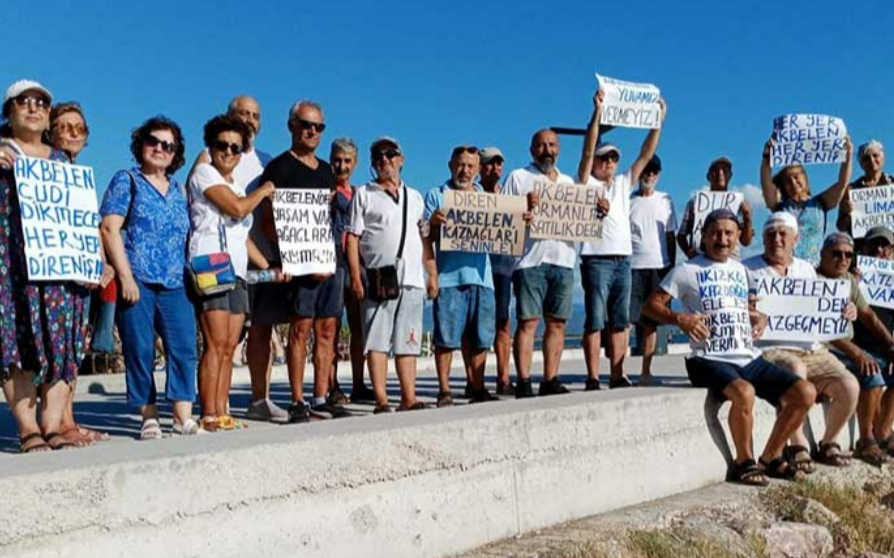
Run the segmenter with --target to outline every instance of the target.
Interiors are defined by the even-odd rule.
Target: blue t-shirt
[[[825,236],[826,226],[826,215],[828,211],[824,206],[821,193],[804,202],[798,203],[787,198],[782,200],[779,206],[779,210],[791,213],[796,217],[799,229],[799,240],[794,250],[794,256],[807,261],[815,265],[819,265],[821,247]]]
[[[119,171],[113,177],[104,195],[100,212],[102,216],[111,215],[124,216],[126,229],[122,228],[125,251],[135,279],[143,283],[160,285],[170,289],[183,287],[186,262],[187,239],[190,228],[190,221],[187,200],[182,187],[175,179],[171,178],[167,194],[163,196],[144,176],[137,167],[128,171]],[[131,205],[131,174],[135,180],[135,198]]]
[[[492,289],[494,288],[489,254],[454,251],[442,251],[436,246],[439,287],[457,287],[465,285],[477,285]],[[444,203],[444,192],[452,187],[452,180],[443,185],[432,189],[425,196],[425,205],[424,220],[429,221],[433,213],[442,207]],[[481,187],[476,184],[475,189],[481,192]]]

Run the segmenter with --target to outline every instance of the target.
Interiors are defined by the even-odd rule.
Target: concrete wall
[[[0,460],[0,490],[4,504],[0,510],[0,556],[106,557],[121,556],[209,557],[288,556],[339,558],[359,555],[415,558],[443,556],[533,529],[697,488],[724,480],[726,462],[706,427],[705,391],[693,389],[659,388],[591,393],[353,419],[143,443],[112,444],[88,450],[12,457]],[[755,440],[764,442],[774,411],[760,403]]]

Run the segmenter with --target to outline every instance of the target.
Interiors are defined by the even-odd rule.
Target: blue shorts
[[[294,290],[294,301],[293,314],[300,318],[339,318],[342,314],[344,307],[344,282],[345,268],[337,267],[335,273],[323,281],[317,281],[311,276],[303,276],[293,279],[290,285]]]
[[[723,394],[724,389],[733,381],[737,379],[744,379],[754,387],[757,396],[773,405],[778,406],[782,395],[792,386],[800,380],[798,376],[787,370],[770,363],[762,357],[756,358],[743,367],[728,363],[700,357],[692,357],[685,360],[688,377],[693,386],[708,388],[716,399],[723,402],[726,398]]]
[[[857,379],[861,390],[867,390],[884,387],[894,387],[894,375],[890,375],[879,373],[868,375],[863,375],[860,371],[859,366],[852,360],[843,353],[830,347],[830,351],[834,354]],[[868,351],[865,353],[875,359],[882,371],[886,371],[888,367],[888,361]]]
[[[543,316],[550,318],[567,321],[571,317],[574,273],[572,269],[550,264],[542,264],[535,267],[517,269],[513,275],[513,283],[516,300],[516,318],[521,321],[541,318]]]
[[[606,325],[613,329],[623,329],[628,327],[630,323],[631,275],[630,258],[626,256],[583,256],[581,262],[581,277],[584,290],[586,315],[585,332],[599,331],[605,329]]]
[[[510,306],[512,294],[512,276],[493,273],[493,277],[495,302],[496,308],[496,323],[500,324],[504,323],[510,319]]]
[[[495,334],[494,290],[478,285],[464,285],[456,287],[445,287],[440,289],[433,305],[434,329],[434,343],[437,347],[449,349],[460,349],[464,337],[472,349],[480,350],[489,348],[493,345]]]

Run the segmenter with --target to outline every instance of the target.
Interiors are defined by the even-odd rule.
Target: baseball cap
[[[484,164],[488,163],[495,158],[499,158],[505,162],[505,158],[502,152],[496,147],[485,147],[479,151],[480,158],[480,162]]]
[[[821,249],[828,249],[836,244],[844,243],[854,248],[854,242],[851,236],[842,232],[833,232],[826,236]]]
[[[708,168],[709,172],[716,166],[722,164],[732,169],[732,162],[730,158],[726,156],[722,156],[717,158],[710,163]]]
[[[401,147],[398,141],[392,137],[386,136],[382,136],[377,139],[371,144],[370,148],[370,152],[373,153],[377,150],[377,148],[383,145],[389,145],[395,148],[398,152],[402,153]]]
[[[653,156],[644,168],[644,172],[652,170],[652,171],[659,172],[662,170],[662,164],[661,160],[658,155],[653,155]]]
[[[23,80],[19,80],[10,85],[6,91],[4,99],[4,103],[12,99],[17,97],[23,93],[30,90],[35,90],[39,91],[48,97],[52,104],[52,95],[49,90],[36,81],[24,79]]]
[[[862,160],[870,151],[874,151],[883,152],[884,148],[883,144],[877,140],[871,138],[868,142],[861,144],[858,148],[858,154],[857,156],[858,160]]]
[[[732,212],[729,208],[721,208],[714,210],[708,214],[703,223],[703,230],[708,228],[709,225],[720,220],[732,220],[738,225],[739,223],[736,214]]]
[[[878,226],[871,228],[866,234],[864,239],[868,241],[877,238],[882,238],[886,240],[889,244],[894,245],[894,234],[891,230],[884,226]]]
[[[598,157],[602,156],[612,151],[616,152],[620,159],[621,153],[619,148],[615,145],[611,143],[606,142],[604,143],[599,143],[596,147],[594,155]]]
[[[763,228],[764,231],[781,226],[792,228],[797,235],[799,228],[797,220],[793,214],[781,211],[770,214]]]

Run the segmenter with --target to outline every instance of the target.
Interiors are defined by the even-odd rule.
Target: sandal
[[[82,434],[80,430],[77,426],[75,426],[64,430],[61,430],[59,434],[68,442],[72,443],[76,447],[85,447],[93,444],[94,443],[92,439]]]
[[[804,472],[797,469],[786,461],[784,457],[780,456],[766,463],[763,459],[758,460],[760,464],[764,469],[764,473],[771,478],[793,481],[798,481],[802,480],[807,476]]]
[[[397,410],[398,412],[409,411],[423,410],[429,408],[426,404],[420,401],[418,401],[408,406],[400,405]]]
[[[39,432],[33,432],[20,438],[19,452],[24,454],[25,453],[49,451],[53,449],[43,438]],[[28,444],[32,441],[37,439],[41,440],[36,443]]]
[[[437,400],[437,408],[451,407],[455,405],[454,404],[451,391],[442,391],[438,393]]]
[[[157,440],[162,438],[162,432],[159,421],[154,418],[150,418],[143,421],[140,432],[139,439],[141,441]]]
[[[92,442],[96,442],[107,441],[111,440],[111,436],[107,433],[91,429],[79,424],[76,424],[80,434],[85,438],[90,440]]]
[[[387,403],[382,404],[376,404],[373,411],[373,414],[387,414],[393,412],[392,407]]]
[[[851,461],[849,457],[843,453],[839,444],[835,442],[820,442],[818,448],[815,458],[817,462],[827,465],[837,467],[846,467],[850,465]]]
[[[809,448],[799,445],[791,445],[785,448],[784,454],[790,465],[796,470],[809,475],[816,471],[815,461],[811,458]]]
[[[67,440],[58,432],[49,432],[44,435],[45,443],[54,450],[61,450],[74,448],[75,444]],[[55,443],[51,442],[57,439],[62,440]]]
[[[176,436],[188,436],[203,433],[197,421],[192,418],[190,418],[181,424],[174,423],[172,429],[172,434]]]
[[[888,456],[880,447],[877,441],[873,439],[862,439],[857,441],[853,455],[856,458],[860,459],[865,462],[876,467],[880,467],[891,459]]]
[[[219,430],[223,430],[227,431],[236,430],[247,428],[246,424],[244,422],[236,420],[232,416],[228,415],[224,415],[217,418],[217,427]]]
[[[878,441],[879,444],[882,450],[886,452],[890,456],[894,456],[894,434],[892,434]]]
[[[735,463],[734,468],[734,474],[733,481],[741,484],[751,486],[767,486],[770,481],[768,477],[753,459],[748,459],[739,463]]]
[[[210,432],[214,432],[218,430],[219,423],[218,422],[218,417],[214,416],[204,416],[200,418],[201,422],[201,427],[203,431]]]

